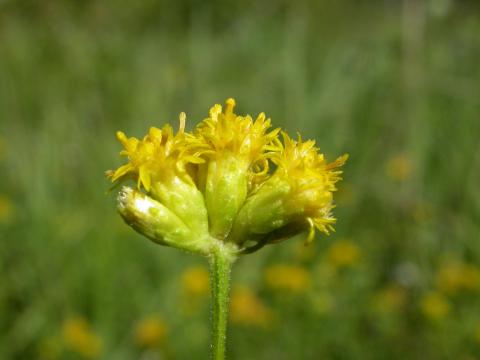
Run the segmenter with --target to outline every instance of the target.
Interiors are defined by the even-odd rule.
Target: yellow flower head
[[[278,176],[282,176],[289,181],[292,187],[290,198],[292,206],[302,207],[304,214],[308,217],[309,221],[315,225],[318,230],[327,234],[333,230],[332,224],[337,220],[331,216],[330,211],[332,207],[333,192],[336,191],[335,183],[339,181],[342,171],[336,169],[343,166],[349,155],[343,155],[331,163],[328,164],[324,156],[315,145],[315,141],[312,140],[304,141],[299,137],[298,141],[291,139],[286,132],[282,132],[283,140],[283,144],[277,139],[277,145],[280,150],[272,155],[272,160],[278,167],[277,172]]]
[[[180,281],[182,289],[181,297],[182,303],[182,308],[186,315],[192,315],[200,310],[208,296],[210,289],[210,281],[208,269],[203,266],[192,266],[184,271],[181,276]]]
[[[271,148],[275,150],[268,156],[277,167],[276,171],[258,187],[248,199],[239,214],[233,234],[235,241],[251,240],[260,243],[273,243],[303,231],[309,230],[307,242],[312,241],[316,229],[327,234],[333,230],[332,224],[337,220],[331,215],[333,193],[336,189],[335,183],[340,180],[341,171],[336,169],[342,166],[349,156],[345,155],[329,164],[316,146],[314,141],[293,140],[287,134],[282,132],[283,142],[276,138]]]
[[[272,290],[283,291],[294,293],[301,293],[307,290],[311,284],[310,274],[306,268],[297,265],[277,264],[267,268],[265,274],[266,285]]]
[[[245,326],[261,327],[265,328],[270,325],[273,317],[271,311],[252,290],[247,287],[241,286],[233,288],[230,304],[230,318],[234,324]]]
[[[228,99],[224,109],[218,103],[210,109],[209,117],[197,125],[195,136],[203,142],[202,155],[208,163],[200,168],[199,185],[204,193],[210,222],[212,235],[220,239],[225,239],[230,233],[235,217],[243,204],[249,192],[268,177],[269,165],[268,157],[270,153],[272,141],[277,137],[279,130],[268,131],[271,126],[271,119],[266,119],[265,114],[261,113],[254,122],[250,115],[240,116],[232,112],[236,102],[232,99]]]
[[[333,243],[329,249],[327,254],[329,262],[336,268],[340,268],[347,267],[353,265],[358,262],[361,254],[358,246],[352,242],[348,240],[340,240]]]
[[[437,292],[430,292],[425,294],[421,300],[421,309],[425,316],[433,320],[441,320],[447,316],[450,310],[450,305],[447,299],[441,294]]]
[[[255,164],[257,169],[261,169],[261,173],[266,173],[268,170],[268,162],[266,159],[268,155],[269,145],[277,136],[279,129],[268,132],[271,126],[271,120],[266,118],[264,112],[260,113],[254,122],[250,115],[241,116],[234,113],[233,110],[236,104],[234,99],[229,98],[226,102],[225,109],[219,104],[214,105],[210,110],[209,117],[204,120],[197,126],[196,133],[207,144],[207,150],[203,153],[207,156],[217,158],[231,153],[245,161],[246,165]]]
[[[141,347],[145,347],[150,348],[155,347],[161,344],[164,340],[167,332],[167,328],[165,324],[160,317],[156,315],[153,315],[141,320],[135,327],[134,336],[136,344]]]
[[[190,268],[189,268],[182,274],[181,281],[183,289],[190,301],[192,296],[196,297],[208,295],[210,287],[208,270],[202,266],[195,266]]]
[[[463,263],[456,261],[448,261],[440,267],[437,277],[438,286],[440,290],[448,294],[455,294],[464,290],[475,290],[480,288],[480,270],[476,267],[472,265]]]
[[[107,173],[113,182],[129,176],[137,180],[138,188],[143,187],[148,193],[152,183],[175,172],[176,174],[181,176],[188,181],[191,181],[185,168],[188,163],[198,164],[204,161],[195,150],[199,142],[184,132],[186,115],[181,112],[179,132],[175,135],[171,125],[166,125],[160,129],[155,127],[151,127],[148,134],[141,140],[134,137],[129,138],[121,131],[117,131],[117,138],[124,148],[119,154],[128,157],[128,163],[119,167],[118,169]]]
[[[65,345],[69,349],[88,359],[96,358],[100,355],[102,346],[101,340],[91,329],[88,323],[84,318],[78,317],[73,317],[73,318],[66,320],[62,328],[62,333]]]

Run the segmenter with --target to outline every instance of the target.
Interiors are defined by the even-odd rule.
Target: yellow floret
[[[269,132],[267,131],[271,126],[271,120],[266,118],[264,112],[260,113],[254,122],[250,115],[241,116],[234,113],[233,110],[236,104],[234,99],[229,98],[226,102],[225,109],[219,104],[214,105],[210,110],[209,117],[198,124],[196,131],[197,136],[201,137],[208,146],[208,150],[203,154],[211,158],[217,158],[223,156],[227,153],[232,153],[244,160],[248,165],[255,164],[260,173],[266,173],[268,170],[268,163],[266,160],[271,146],[269,146],[279,133],[279,128]]]
[[[198,141],[184,131],[186,115],[181,112],[179,132],[175,135],[171,125],[166,125],[159,129],[155,127],[151,127],[148,134],[141,140],[134,137],[128,138],[123,132],[118,131],[116,135],[118,140],[124,148],[119,154],[128,158],[128,163],[121,166],[114,171],[107,172],[107,175],[111,177],[112,182],[126,178],[129,176],[137,181],[138,188],[143,187],[147,192],[150,191],[152,182],[157,181],[174,173],[183,177],[184,180],[191,181],[185,168],[188,163],[192,163],[196,164],[204,162],[198,150],[200,146]]]
[[[309,241],[313,238],[313,227],[315,226],[318,230],[327,234],[334,230],[332,224],[337,220],[330,213],[332,207],[333,192],[336,191],[335,183],[341,180],[340,174],[343,172],[336,169],[344,165],[349,156],[345,154],[331,163],[327,163],[324,154],[320,153],[313,140],[304,141],[299,137],[298,141],[293,140],[287,133],[282,132],[283,140],[283,145],[278,138],[276,141],[276,147],[282,150],[273,153],[271,159],[278,167],[276,175],[287,179],[292,187],[290,197],[292,201],[292,206],[302,207],[310,225]]]

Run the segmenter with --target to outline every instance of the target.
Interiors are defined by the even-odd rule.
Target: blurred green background
[[[337,232],[329,237],[321,235],[312,246],[304,248],[300,237],[240,259],[234,269],[228,349],[230,359],[480,359],[480,5],[477,1],[455,0],[354,1],[274,0],[266,2],[176,0],[126,2],[114,1],[0,0],[0,359],[207,359],[209,351],[209,314],[207,264],[204,259],[150,243],[123,224],[115,209],[115,196],[103,172],[121,165],[114,133],[120,129],[133,136],[143,136],[150,125],[177,124],[178,112],[187,112],[189,128],[205,117],[211,105],[235,97],[239,114],[266,112],[275,125],[315,140],[330,160],[346,152],[351,155],[336,197]]]

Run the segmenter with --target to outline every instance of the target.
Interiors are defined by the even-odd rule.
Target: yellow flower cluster
[[[181,277],[181,281],[182,287],[186,297],[187,297],[191,302],[192,298],[206,296],[209,292],[210,288],[209,275],[208,271],[205,267],[201,266],[195,266],[185,270]]]
[[[271,126],[271,120],[266,118],[265,113],[260,113],[254,122],[250,115],[243,116],[239,116],[234,113],[235,101],[232,99],[227,99],[224,112],[219,104],[214,105],[210,110],[209,117],[204,120],[197,126],[196,133],[208,147],[205,154],[214,159],[224,158],[232,155],[241,159],[246,170],[252,165],[257,169],[263,169],[260,174],[268,171],[267,152],[270,144],[278,136],[279,128],[269,132],[268,131]]]
[[[100,355],[102,347],[102,343],[100,339],[91,329],[87,321],[81,317],[72,317],[74,318],[67,319],[63,325],[62,330],[62,334],[65,345],[68,349],[80,355],[84,358],[91,359],[96,358]]]
[[[275,290],[284,291],[292,293],[301,293],[307,290],[311,284],[310,274],[307,269],[298,265],[279,264],[270,266],[266,269],[265,276],[266,284],[270,289]]]
[[[307,230],[309,240],[313,239],[315,229],[328,234],[335,220],[331,213],[335,183],[341,178],[339,168],[345,163],[347,156],[343,156],[329,164],[312,141],[294,140],[279,129],[271,129],[271,121],[261,112],[254,121],[250,115],[241,116],[234,113],[235,101],[228,98],[225,107],[216,104],[210,109],[209,116],[198,124],[193,133],[185,132],[185,113],[180,114],[180,129],[175,135],[171,126],[167,125],[160,129],[152,127],[142,140],[118,132],[117,137],[124,147],[120,154],[128,158],[128,162],[117,169],[106,173],[115,182],[130,179],[136,182],[138,190],[124,188],[119,194],[119,211],[129,225],[156,242],[209,255],[212,247],[220,242],[233,244],[233,248],[248,252]]]
[[[425,316],[433,320],[440,320],[447,316],[450,311],[450,304],[447,298],[445,298],[440,292],[432,291],[425,294],[424,295],[421,300],[421,309]]]
[[[135,328],[134,333],[134,338],[137,345],[141,347],[149,348],[153,348],[161,344],[164,340],[167,332],[167,328],[165,324],[162,320],[158,315],[152,315],[145,318],[138,322]]]
[[[180,278],[181,290],[182,309],[186,315],[193,315],[199,312],[208,296],[210,291],[210,282],[208,269],[206,267],[197,265],[188,268],[182,273]]]
[[[76,315],[65,319],[61,325],[59,333],[46,337],[39,342],[37,350],[37,354],[40,359],[51,360],[69,358],[73,355],[75,359],[96,359],[102,357],[102,338],[96,333],[93,330],[90,323],[84,317]],[[164,346],[167,339],[168,331],[168,326],[158,314],[151,314],[141,319],[137,322],[132,330],[132,339],[137,347],[147,351],[152,350],[159,350]]]
[[[186,115],[182,112],[180,115],[180,124],[178,133],[175,136],[171,125],[165,125],[161,130],[155,127],[151,127],[148,134],[141,140],[134,137],[129,138],[121,131],[116,132],[117,138],[124,148],[119,154],[127,157],[129,162],[114,171],[109,171],[108,174],[114,181],[130,176],[137,180],[139,189],[141,186],[148,192],[152,190],[152,183],[158,183],[160,179],[167,180],[175,175],[180,176],[184,176],[185,180],[190,180],[186,173],[185,166],[190,163],[200,163],[204,160],[199,157],[197,153],[189,151],[195,148],[194,142],[186,140],[192,137],[184,132]]]
[[[270,324],[273,318],[273,315],[271,311],[252,290],[247,287],[241,286],[233,288],[230,306],[230,318],[234,324],[245,326],[250,326],[263,328],[267,328]]]
[[[327,255],[329,263],[335,268],[338,269],[348,267],[356,264],[360,260],[361,254],[360,248],[356,244],[351,241],[346,239],[342,239],[333,243],[329,249]]]
[[[457,261],[448,261],[440,267],[437,277],[438,287],[441,291],[452,295],[464,290],[473,290],[480,289],[480,270],[475,266]]]
[[[435,320],[443,320],[450,312],[451,308],[454,304],[454,297],[463,293],[474,292],[480,290],[480,269],[473,264],[469,264],[447,254],[447,256],[440,265],[436,277],[435,290],[431,290],[424,295],[421,301],[421,308],[425,316]]]

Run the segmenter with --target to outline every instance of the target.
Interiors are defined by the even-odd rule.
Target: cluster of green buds
[[[255,251],[267,244],[275,243],[304,232],[308,242],[314,238],[315,230],[328,234],[332,230],[335,219],[331,214],[335,184],[340,178],[340,167],[346,162],[347,154],[328,164],[313,141],[294,140],[279,129],[271,129],[271,121],[261,112],[254,121],[249,115],[241,116],[234,113],[235,101],[228,98],[224,107],[217,104],[210,109],[209,116],[198,124],[192,133],[185,131],[185,114],[181,112],[179,131],[175,134],[171,126],[167,125],[160,129],[152,127],[143,139],[129,138],[122,132],[117,132],[117,137],[124,147],[120,154],[128,158],[128,162],[116,170],[106,172],[113,182],[122,182],[130,179],[136,183],[136,188],[124,186],[118,194],[118,210],[127,224],[156,243],[178,248],[208,256],[222,247],[234,256]]]

